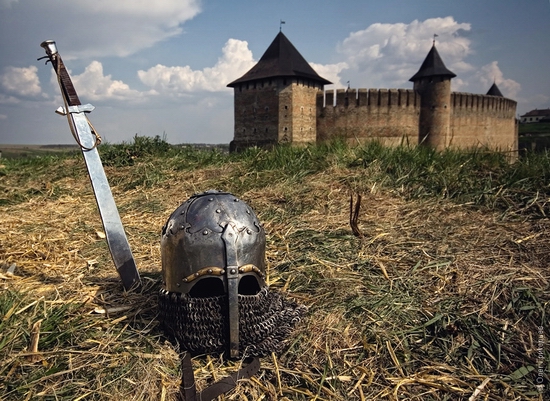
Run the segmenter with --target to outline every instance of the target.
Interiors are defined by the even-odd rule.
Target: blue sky
[[[418,69],[431,46],[433,35],[438,34],[436,45],[447,67],[458,75],[452,82],[452,91],[486,93],[494,80],[504,95],[518,101],[518,115],[533,109],[550,108],[550,0],[280,0],[276,1],[246,0],[158,0],[0,0],[0,144],[60,144],[73,142],[66,119],[53,113],[62,102],[51,66],[35,60],[45,54],[39,43],[47,39],[55,40],[83,103],[91,103],[97,108],[88,116],[104,139],[112,143],[131,141],[134,135],[163,136],[171,143],[228,143],[233,137],[233,92],[225,85],[241,76],[256,63],[278,32],[281,19],[284,33],[319,74],[333,82],[327,89],[344,87],[348,80],[353,88],[413,88],[408,80]]]

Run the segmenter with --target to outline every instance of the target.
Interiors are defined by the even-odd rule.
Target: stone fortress
[[[408,144],[413,145],[422,144],[441,150],[449,147],[462,148],[485,147],[500,151],[517,152],[518,147],[516,115],[517,102],[503,97],[495,83],[485,95],[467,93],[451,92],[451,79],[456,75],[446,68],[435,46],[435,42],[418,71],[410,80],[413,84],[413,89],[341,89],[324,91],[324,85],[332,83],[318,75],[283,33],[279,32],[256,65],[240,78],[228,84],[234,91],[234,138],[230,144],[230,150],[234,151],[252,146],[270,146],[280,143],[302,144],[326,141],[336,137],[344,138],[351,143],[362,143],[369,140],[377,140],[386,145]]]

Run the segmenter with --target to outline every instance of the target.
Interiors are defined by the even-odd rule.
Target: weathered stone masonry
[[[317,117],[318,141],[326,141],[335,136],[345,138],[352,142],[362,142],[369,138],[376,138],[385,145],[396,145],[404,141],[416,144],[418,133],[418,118],[420,99],[415,91],[408,89],[361,89],[357,91],[353,89],[345,90],[340,89],[335,91],[326,91],[324,99],[322,93],[317,96]]]
[[[386,145],[417,144],[421,141],[419,130],[420,123],[421,97],[414,89],[354,89],[344,90],[340,89],[317,94],[317,141],[325,141],[337,136],[347,139],[351,143],[359,143],[375,139]],[[454,92],[450,94],[449,129],[442,148],[447,147],[467,148],[483,146],[503,150],[517,150],[517,129],[515,121],[516,105],[515,101],[501,97]],[[430,146],[438,147],[434,143]]]

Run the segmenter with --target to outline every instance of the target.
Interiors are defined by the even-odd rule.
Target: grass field
[[[0,150],[2,158],[6,158],[10,159],[15,158],[22,158],[42,156],[51,155],[52,153],[59,154],[74,152],[78,151],[78,147],[75,145],[12,145],[0,144]]]
[[[140,292],[124,293],[112,264],[82,156],[59,154],[1,160],[0,174],[0,400],[174,400],[181,376],[178,352],[158,330],[156,302],[160,281],[160,229],[172,211],[192,194],[214,187],[232,192],[254,207],[267,231],[268,284],[309,308],[306,319],[299,324],[284,354],[263,358],[261,371],[250,380],[243,380],[221,400],[549,400],[550,344],[550,284],[550,154],[532,154],[510,165],[502,155],[483,151],[438,153],[425,148],[385,148],[375,143],[352,149],[339,142],[301,148],[279,147],[270,151],[254,149],[235,155],[223,151],[170,146],[158,138],[136,137],[133,144],[101,145],[101,155],[144,285]],[[199,389],[237,369],[239,364],[211,355],[192,359]],[[361,196],[355,236],[350,225],[350,199],[356,204]]]

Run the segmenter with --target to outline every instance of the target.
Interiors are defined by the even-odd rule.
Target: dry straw
[[[159,232],[168,215],[193,192],[216,187],[233,191],[252,205],[264,223],[268,234],[269,284],[309,307],[309,314],[289,340],[286,353],[263,358],[261,371],[251,379],[240,381],[235,390],[220,398],[227,400],[542,400],[547,396],[536,387],[538,366],[548,369],[548,346],[545,341],[542,360],[539,356],[539,326],[548,337],[550,227],[548,220],[503,218],[494,212],[432,198],[410,201],[370,180],[367,170],[334,166],[301,178],[278,178],[267,185],[250,185],[270,175],[243,171],[240,162],[191,170],[169,169],[164,176],[141,185],[131,182],[136,171],[151,174],[155,161],[131,167],[106,168],[144,284],[139,293],[123,293],[101,233],[102,227],[86,174],[78,159],[61,159],[58,169],[72,169],[74,173],[53,181],[46,171],[24,182],[27,188],[37,191],[17,203],[0,206],[0,379],[0,400],[174,400],[179,387],[180,371],[178,352],[159,332],[156,320],[156,294],[160,284]],[[240,364],[209,356],[193,359],[198,389],[236,370]],[[355,222],[356,237],[350,226],[350,193],[362,196]],[[21,190],[13,175],[2,176],[4,193]]]

